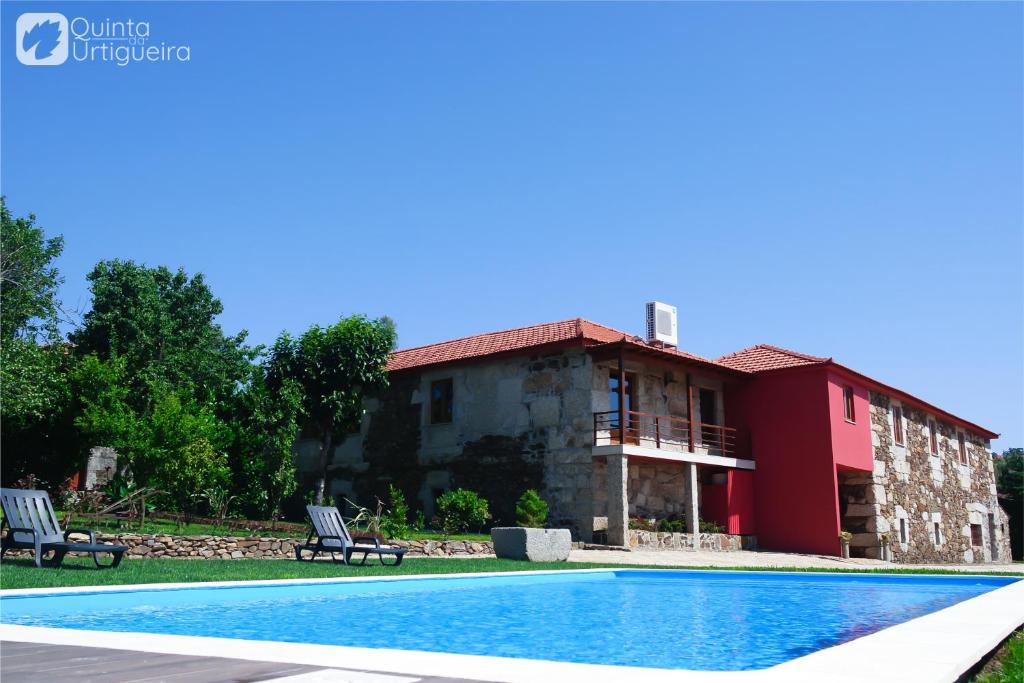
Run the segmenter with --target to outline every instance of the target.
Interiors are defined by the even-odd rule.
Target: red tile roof
[[[717,358],[717,363],[735,369],[754,373],[800,366],[824,364],[831,361],[831,358],[817,357],[765,344],[761,344]]]
[[[582,319],[572,319],[470,336],[423,346],[399,350],[393,353],[388,364],[388,371],[394,371],[423,366],[434,365],[552,344],[578,342],[582,346],[618,341],[631,336],[624,332]]]

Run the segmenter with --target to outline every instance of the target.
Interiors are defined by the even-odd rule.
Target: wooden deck
[[[0,675],[4,683],[52,683],[56,681],[72,681],[76,683],[158,683],[164,681],[176,683],[245,683],[294,678],[295,683],[460,683],[456,679],[420,677],[382,672],[371,672],[233,659],[184,656],[98,648],[13,642],[0,642]]]

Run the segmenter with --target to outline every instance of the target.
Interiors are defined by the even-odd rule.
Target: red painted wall
[[[828,388],[828,400],[833,458],[836,465],[843,469],[853,469],[871,472],[873,468],[873,460],[871,440],[869,392],[867,388],[852,381],[834,372],[829,372],[827,376]],[[854,396],[854,419],[852,423],[845,418],[844,389],[847,385],[853,388]]]
[[[756,531],[759,547],[783,551],[836,555],[840,553],[839,535],[840,527],[835,467],[832,455],[828,378],[826,368],[812,367],[756,377],[726,392],[726,412],[731,423],[746,426],[750,431],[751,452],[757,466],[753,476],[753,495]]]
[[[725,484],[703,484],[701,492],[701,510],[703,518],[721,525],[727,534],[756,534],[754,522],[753,472],[746,470],[727,470]]]

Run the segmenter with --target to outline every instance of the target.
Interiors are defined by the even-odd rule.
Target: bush
[[[533,489],[529,489],[522,494],[516,504],[516,519],[519,526],[531,528],[542,528],[547,520],[549,508],[546,502],[542,499],[537,491]]]
[[[474,492],[462,488],[444,493],[436,499],[436,506],[442,530],[445,536],[467,531],[472,527],[480,528],[490,517],[487,501]]]
[[[381,531],[389,539],[407,539],[410,534],[410,526],[408,522],[409,508],[402,492],[399,488],[393,485],[389,485],[388,492],[391,505],[381,522]]]
[[[716,534],[724,532],[724,528],[716,522],[705,520],[699,520],[699,529],[700,533]]]

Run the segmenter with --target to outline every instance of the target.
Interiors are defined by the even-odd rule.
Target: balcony
[[[657,459],[754,469],[749,447],[737,429],[723,425],[703,423],[692,424],[685,418],[632,411],[625,411],[621,417],[618,411],[594,412],[593,419],[594,455],[622,454]],[[620,421],[624,416],[625,428],[620,430]]]

